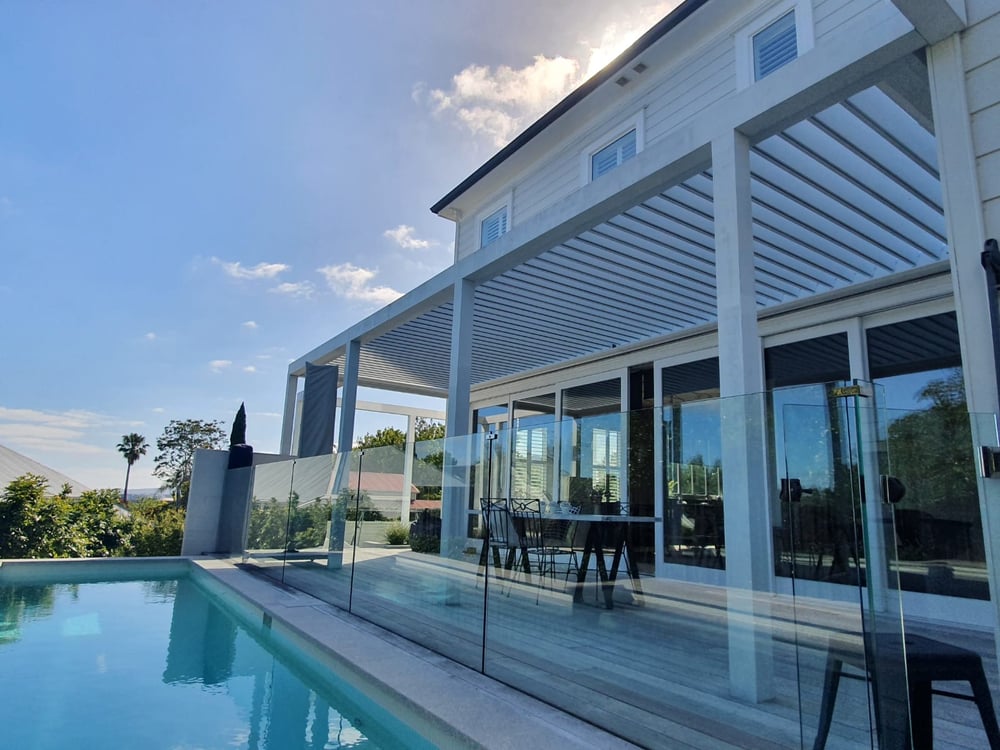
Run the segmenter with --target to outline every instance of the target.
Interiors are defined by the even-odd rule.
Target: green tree
[[[63,547],[59,503],[64,501],[60,498],[45,497],[46,481],[42,476],[27,474],[10,481],[0,497],[0,558],[56,557]]]
[[[171,420],[165,428],[163,433],[157,440],[158,453],[155,459],[154,475],[164,481],[164,486],[172,490],[175,502],[186,508],[190,486],[191,473],[195,451],[199,449],[217,449],[223,447],[225,436],[221,422],[215,420],[209,421],[189,419],[187,420]]]
[[[123,493],[123,502],[127,503],[127,493],[131,466],[138,461],[140,457],[146,454],[148,448],[148,444],[145,437],[134,432],[122,436],[121,440],[117,446],[117,450],[122,454],[127,462],[127,467],[126,476]]]

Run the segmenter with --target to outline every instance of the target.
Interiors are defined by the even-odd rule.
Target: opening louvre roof
[[[945,260],[947,251],[934,137],[879,89],[872,86],[752,146],[751,189],[757,305],[762,308],[806,298]],[[667,186],[619,214],[487,279],[476,288],[472,382],[477,384],[714,322],[716,311],[712,169],[706,168],[680,183]],[[363,338],[360,377],[361,385],[442,395],[447,390],[452,309],[450,296],[435,307],[410,316],[403,310],[395,322]],[[318,361],[343,362],[341,357]]]

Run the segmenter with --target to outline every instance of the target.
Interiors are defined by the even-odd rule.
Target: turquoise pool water
[[[337,748],[430,748],[430,743],[333,675],[298,655],[259,621],[212,596],[190,576],[166,580],[0,585],[0,747],[22,750],[41,750],[50,748],[176,750],[247,748],[251,750],[333,750]]]

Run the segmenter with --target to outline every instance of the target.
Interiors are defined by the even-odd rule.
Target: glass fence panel
[[[380,471],[369,472],[369,467],[384,468],[397,448],[366,449],[358,464],[360,469],[358,484],[369,506],[377,507],[376,516],[361,516],[357,537],[351,550],[353,586],[350,609],[358,615],[473,668],[481,669],[484,584],[477,575],[481,540],[474,535],[478,513],[470,513],[470,502],[478,508],[477,476],[485,483],[486,472],[508,470],[497,457],[489,468],[485,435],[417,442],[413,447],[411,478]],[[406,493],[407,510],[404,523],[400,517],[403,489]],[[384,503],[378,495],[388,493]]]
[[[850,675],[866,677],[866,626],[861,605],[866,578],[862,496],[865,472],[859,462],[858,419],[843,401],[825,396],[815,404],[796,404],[787,393],[774,400],[776,442],[780,447],[782,472],[773,534],[776,574],[790,579],[792,595],[789,607],[804,745],[827,743],[875,746],[877,735],[872,709],[871,682],[866,679],[840,679],[841,664],[848,663]],[[827,682],[828,673],[838,677],[835,686]]]
[[[972,542],[956,542],[956,523],[973,523],[967,494],[960,500],[953,487],[966,487],[972,444],[997,446],[994,417],[974,418],[971,435],[948,422],[861,409],[806,392],[687,402],[683,411],[586,414],[582,395],[574,416],[559,423],[535,418],[508,427],[493,424],[473,436],[352,452],[344,456],[256,467],[245,557],[264,568],[277,566],[288,583],[644,746],[667,746],[681,737],[687,747],[812,747],[823,736],[829,748],[879,745],[869,672],[891,664],[898,653],[874,650],[867,638],[886,632],[900,597],[895,580],[924,578],[924,590],[903,592],[924,597],[906,631],[978,654],[990,680],[997,678],[992,633],[956,625],[970,613],[986,622],[984,602],[961,593],[977,582],[989,518],[969,530]],[[959,746],[981,727],[975,702],[935,702],[935,713],[958,717],[935,726],[935,737]],[[706,547],[701,559],[677,568],[649,555],[655,540],[693,559],[693,546]],[[950,521],[948,534],[910,531],[909,510]],[[699,518],[691,507],[718,502],[715,530],[702,541],[694,538]],[[891,506],[881,502],[882,476],[895,476],[912,495]],[[946,566],[957,583],[953,593],[928,592],[935,563]],[[882,704],[907,697],[899,672],[882,681]],[[994,480],[971,478],[980,506],[992,496]],[[912,550],[897,560],[894,547],[917,549],[914,539],[931,555],[918,560]],[[971,449],[961,460],[953,445],[961,440]],[[648,493],[631,480],[641,477],[655,484]],[[831,688],[833,666],[846,676]],[[879,556],[868,560],[865,534]],[[550,491],[542,480],[548,470],[555,472]],[[633,492],[654,502],[630,503]],[[873,584],[887,595],[872,598]]]
[[[249,561],[280,580],[282,576],[285,553],[287,546],[290,502],[292,495],[292,480],[295,460],[261,464],[254,466],[243,556],[245,562]]]
[[[794,652],[794,624],[789,596],[776,598],[772,590],[767,475],[758,459],[747,473],[747,451],[735,451],[754,433],[753,446],[764,456],[764,400],[757,396],[713,405],[713,414],[725,415],[728,446],[723,439],[721,415],[713,428],[716,456],[705,461],[710,465],[728,458],[734,467],[726,483],[741,503],[734,586],[708,585],[672,577],[670,571],[659,577],[634,562],[665,520],[653,508],[647,515],[629,514],[628,497],[611,482],[593,481],[595,475],[586,464],[603,455],[593,448],[596,439],[618,429],[618,457],[605,463],[616,468],[622,489],[629,471],[644,458],[633,446],[652,445],[654,435],[624,435],[626,423],[660,429],[666,417],[656,409],[652,419],[632,419],[620,414],[578,418],[561,425],[561,487],[582,493],[566,497],[568,508],[545,506],[544,498],[504,499],[492,516],[499,556],[489,555],[485,673],[645,747],[666,747],[680,743],[691,748],[801,746]],[[707,494],[722,495],[720,486]]]

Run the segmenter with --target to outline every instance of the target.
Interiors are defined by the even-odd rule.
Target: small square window
[[[795,10],[785,14],[752,37],[753,50],[754,80],[760,80],[798,57],[797,36]]]
[[[633,129],[627,133],[595,153],[591,156],[591,181],[609,172],[635,156],[637,152],[637,131]]]
[[[492,213],[483,220],[481,224],[481,236],[480,247],[484,247],[499,239],[504,234],[508,231],[509,226],[508,215],[508,207],[505,205],[499,209]]]

